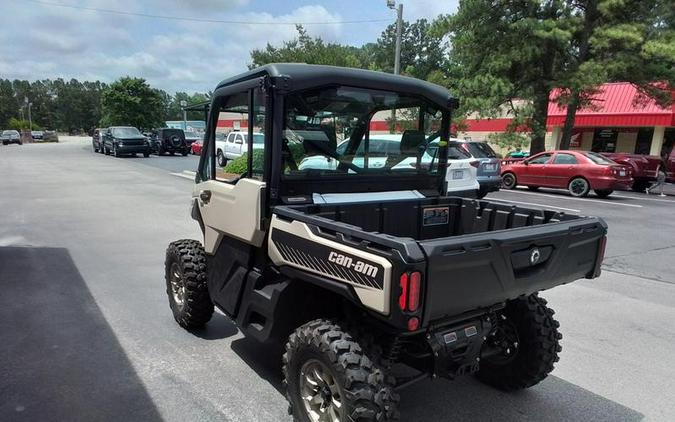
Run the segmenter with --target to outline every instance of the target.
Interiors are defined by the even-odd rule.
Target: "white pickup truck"
[[[228,160],[232,160],[241,156],[247,151],[248,139],[248,132],[232,131],[226,135],[224,139],[217,137],[215,144],[216,150],[217,164],[222,167],[226,165]],[[264,146],[264,135],[261,133],[254,132],[252,145],[254,149],[262,149]]]

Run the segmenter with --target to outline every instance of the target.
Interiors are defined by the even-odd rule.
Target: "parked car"
[[[22,144],[21,137],[20,133],[16,130],[4,130],[0,135],[0,141],[1,139],[3,145],[7,145],[13,143],[21,145]]]
[[[46,142],[57,142],[59,141],[58,137],[58,133],[54,130],[45,130],[43,136],[43,141]]]
[[[135,155],[141,152],[145,157],[149,157],[151,151],[148,139],[135,127],[123,126],[116,126],[108,128],[104,131],[103,140],[104,151],[106,155],[113,154],[116,158],[125,155]]]
[[[476,176],[480,187],[478,194],[478,198],[484,198],[489,192],[498,191],[501,184],[500,167],[501,169],[501,161],[496,152],[485,142],[473,141],[454,138],[450,138],[450,145],[456,145],[463,149],[469,156],[478,161],[477,172]]]
[[[103,132],[107,129],[103,128],[95,128],[92,134],[92,141],[93,151],[96,153],[104,153],[103,138]]]
[[[185,137],[185,133],[182,129],[170,128],[155,129],[151,134],[149,140],[152,152],[161,156],[167,153],[174,155],[175,153],[179,153],[186,157],[190,150],[190,146]]]
[[[226,165],[228,160],[232,160],[241,156],[247,151],[248,137],[248,132],[231,131],[224,140],[216,140],[215,144],[217,164],[222,167]],[[255,132],[253,135],[253,141],[252,145],[253,149],[262,149],[264,146],[264,134]]]
[[[203,145],[203,141],[196,141],[192,143],[191,148],[191,153],[194,155],[201,155],[201,153]]]
[[[651,182],[655,181],[657,176],[657,168],[661,161],[659,156],[646,155],[622,153],[602,153],[600,154],[620,164],[631,167],[634,181],[632,189],[637,192],[643,192],[649,186]],[[669,171],[667,175],[666,182],[675,183],[675,149],[670,151],[668,162],[669,164]]]
[[[572,196],[579,197],[587,196],[591,189],[601,198],[608,197],[615,189],[628,189],[633,182],[631,168],[617,163],[597,153],[585,151],[549,151],[538,154],[520,162],[510,163],[502,168],[502,188],[511,189],[523,184],[534,191],[540,187],[561,188],[567,189]]]
[[[44,136],[44,132],[42,131],[31,131],[31,135],[32,139],[37,140],[42,140]]]
[[[457,144],[450,143],[448,147],[448,162],[446,175],[447,187],[446,193],[453,196],[476,197],[480,188],[476,175],[479,162],[473,158],[462,148]],[[401,156],[401,140],[405,134],[371,134],[369,140],[368,168],[376,169],[385,167],[391,158]],[[339,164],[337,159],[318,154],[304,158],[298,166],[298,170],[308,169],[335,170]],[[438,146],[437,141],[430,140],[429,145],[425,150],[421,158],[421,164],[427,166],[435,160]],[[365,144],[363,141],[349,162],[360,168],[365,168]],[[391,166],[391,170],[408,169],[417,165],[417,160],[413,157],[407,156]],[[344,156],[349,141],[345,140],[336,147],[336,155],[340,157]]]

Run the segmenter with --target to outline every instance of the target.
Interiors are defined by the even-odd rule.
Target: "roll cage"
[[[449,138],[451,113],[459,103],[448,91],[437,85],[413,78],[357,69],[301,64],[271,64],[250,71],[237,77],[224,80],[216,87],[210,107],[203,151],[200,159],[196,182],[215,178],[215,160],[209,159],[208,154],[213,148],[221,105],[226,98],[245,93],[249,96],[249,104],[253,104],[255,92],[262,92],[266,116],[263,127],[265,140],[262,179],[265,183],[264,203],[268,209],[275,205],[293,202],[310,202],[313,193],[348,193],[392,190],[392,185],[397,190],[417,190],[429,196],[436,196],[445,189],[445,173],[447,162],[447,145]],[[435,175],[411,174],[360,174],[358,178],[337,174],[315,178],[309,177],[293,180],[283,178],[283,170],[290,153],[284,143],[286,100],[289,95],[319,88],[328,88],[337,86],[393,92],[417,98],[438,108],[442,113],[441,127],[436,139],[440,138],[437,156],[438,170]],[[369,111],[362,124],[349,137],[347,151],[355,152],[363,138],[367,139],[370,121],[377,112],[388,108],[380,107]],[[240,178],[253,177],[252,167],[253,153],[252,143],[248,142],[248,170]],[[248,124],[248,140],[253,139],[253,124]],[[253,121],[253,107],[248,107],[248,121]],[[424,119],[419,119],[420,126],[424,125]]]

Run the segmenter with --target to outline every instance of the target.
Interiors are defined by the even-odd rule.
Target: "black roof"
[[[387,73],[353,68],[295,63],[274,63],[262,66],[222,81],[217,88],[268,75],[272,77],[287,77],[289,81],[289,91],[298,91],[315,87],[340,84],[351,86],[400,92],[411,94],[419,94],[440,105],[447,106],[456,106],[456,99],[444,88],[438,85],[415,78]]]

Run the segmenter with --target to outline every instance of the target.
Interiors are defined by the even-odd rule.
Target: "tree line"
[[[430,81],[447,87],[461,101],[453,119],[455,129],[464,128],[467,117],[492,118],[506,114],[513,119],[506,133],[496,135],[494,141],[503,145],[519,145],[529,142],[532,154],[543,150],[550,94],[554,91],[560,93],[554,100],[568,108],[561,148],[568,148],[577,109],[590,106],[599,86],[612,81],[630,82],[638,87],[642,99],[653,98],[662,106],[672,105],[675,82],[675,11],[671,0],[527,0],[498,1],[490,0],[461,0],[456,14],[440,16],[432,21],[424,19],[402,23],[401,69],[403,74]],[[5,127],[11,118],[25,117],[24,97],[32,102],[33,120],[40,126],[62,130],[86,129],[100,125],[133,124],[143,128],[155,126],[166,120],[182,119],[181,100],[193,104],[208,100],[210,94],[169,93],[150,87],[144,79],[125,77],[113,83],[46,80],[33,82],[0,80],[0,128]],[[360,46],[345,45],[310,36],[301,25],[295,39],[251,51],[250,68],[274,62],[299,62],[361,68],[389,72],[393,72],[396,28],[392,23],[375,40]],[[202,119],[201,113],[193,113],[188,118]]]
[[[653,98],[662,106],[672,105],[675,82],[675,10],[672,0],[516,0],[512,1],[462,0],[456,13],[439,17],[432,22],[421,19],[413,23],[405,22],[402,31],[401,65],[402,73],[446,86],[461,100],[454,119],[456,129],[464,127],[467,117],[494,118],[505,113],[513,119],[506,133],[496,134],[493,140],[504,146],[523,145],[529,141],[531,153],[543,151],[550,94],[555,90],[561,94],[552,99],[568,109],[561,146],[568,149],[577,110],[590,105],[594,95],[603,83],[617,81],[635,83],[641,95],[636,101]],[[312,38],[299,26],[297,39],[277,45],[251,51],[252,67],[272,62],[300,62],[364,68],[391,72],[394,66],[395,27],[392,23],[376,41],[359,48],[324,42],[319,38]]]
[[[49,129],[67,132],[87,132],[96,127],[116,125],[132,125],[146,129],[161,126],[165,120],[183,120],[181,101],[186,101],[189,106],[209,100],[210,93],[194,93],[178,92],[170,94],[163,90],[152,88],[143,78],[124,77],[110,84],[98,81],[92,82],[73,79],[67,81],[62,79],[33,81],[0,79],[0,129],[28,129],[28,103],[31,103],[30,109],[34,129]],[[199,112],[188,112],[188,119],[203,120],[203,114]]]

